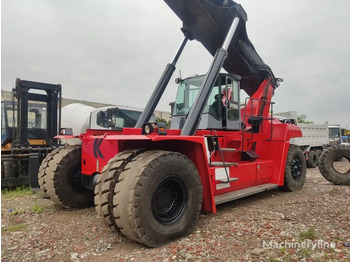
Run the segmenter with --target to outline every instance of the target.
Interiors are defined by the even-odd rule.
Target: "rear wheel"
[[[139,149],[135,150],[127,150],[120,153],[108,161],[108,163],[103,169],[95,187],[95,196],[94,198],[95,208],[98,214],[98,215],[102,217],[104,222],[107,226],[114,227],[114,229],[120,231],[116,225],[115,220],[113,214],[113,203],[114,189],[119,177],[120,173],[124,170],[126,165],[137,155],[145,150]]]
[[[316,151],[312,150],[308,153],[307,167],[310,168],[315,168],[317,166],[318,160],[318,156]]]
[[[59,150],[59,147],[48,154],[42,162],[39,168],[38,175],[38,183],[40,188],[44,195],[44,197],[49,197],[47,193],[46,182],[46,174],[47,176],[46,169],[48,168],[48,164]]]
[[[81,173],[81,146],[67,146],[58,150],[47,163],[45,181],[45,186],[48,196],[58,205],[64,208],[81,208],[93,206],[94,200],[94,193],[86,187],[83,182],[84,177]]]
[[[320,157],[319,164],[319,169],[322,175],[329,181],[336,185],[350,185],[350,145],[345,145],[339,144],[341,145],[337,145],[327,148],[329,149],[324,150]],[[338,158],[342,161],[337,161]]]
[[[116,223],[124,235],[133,240],[144,244],[151,247],[161,246],[171,240],[187,234],[193,229],[201,211],[202,201],[202,190],[201,181],[196,167],[187,157],[179,153],[163,151],[147,151],[134,158],[132,162],[128,163],[124,171],[119,175],[119,181],[115,187],[115,195],[113,199],[113,211]]]
[[[306,174],[306,163],[304,155],[302,149],[298,146],[294,145],[290,145],[289,148],[286,163],[284,181],[284,185],[279,187],[281,190],[286,191],[295,191],[300,190],[303,186],[305,182]]]

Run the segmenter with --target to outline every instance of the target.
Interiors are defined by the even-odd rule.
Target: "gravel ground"
[[[289,193],[273,190],[218,206],[217,214],[201,214],[197,228],[190,235],[159,248],[148,248],[128,240],[120,234],[109,230],[96,215],[94,208],[70,211],[60,210],[50,200],[42,199],[41,194],[19,197],[1,197],[1,261],[145,261],[350,261],[350,186],[335,186],[324,179],[317,169],[307,169],[307,181],[302,191]]]

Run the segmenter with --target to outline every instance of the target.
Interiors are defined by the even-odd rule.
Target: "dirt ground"
[[[194,231],[190,235],[159,248],[152,249],[130,241],[121,235],[108,229],[97,216],[94,208],[69,211],[59,209],[49,200],[42,198],[40,194],[17,197],[2,196],[1,205],[1,261],[143,261],[350,261],[350,186],[336,186],[325,180],[316,168],[307,170],[307,181],[302,191],[289,193],[273,190],[218,206],[217,214],[202,214]]]

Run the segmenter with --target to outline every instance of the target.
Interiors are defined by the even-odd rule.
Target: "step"
[[[227,180],[228,179],[224,179],[220,180],[216,180],[217,183],[228,183]],[[237,181],[240,179],[238,178],[230,177],[229,180],[229,182]]]
[[[225,162],[225,166],[223,162],[211,162],[211,166],[222,167],[227,166],[225,167],[233,166],[237,166],[238,164],[239,163],[233,162]]]
[[[258,193],[273,189],[278,187],[278,185],[269,183],[268,184],[264,184],[251,187],[230,192],[224,194],[218,195],[215,196],[215,204],[217,205],[234,200],[248,196]]]
[[[238,149],[234,148],[220,148],[221,151],[230,152],[234,152]]]

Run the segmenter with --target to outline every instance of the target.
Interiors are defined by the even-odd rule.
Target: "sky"
[[[1,89],[10,90],[14,87],[16,78],[63,85],[62,97],[141,108],[145,106],[167,64],[171,61],[183,38],[181,30],[182,22],[162,0],[124,0],[1,0]],[[247,31],[249,38],[262,58],[272,69],[276,77],[284,79],[273,98],[275,112],[294,111],[306,115],[306,119],[321,124],[326,121],[350,129],[350,37],[349,33],[350,19],[350,2],[346,0],[327,1],[305,0],[242,0],[238,1],[248,14]],[[156,109],[170,112],[169,102],[175,101],[177,87],[173,79],[179,76],[186,77],[196,74],[206,73],[212,60],[211,56],[199,42],[191,41],[187,45],[177,64],[176,72]]]

